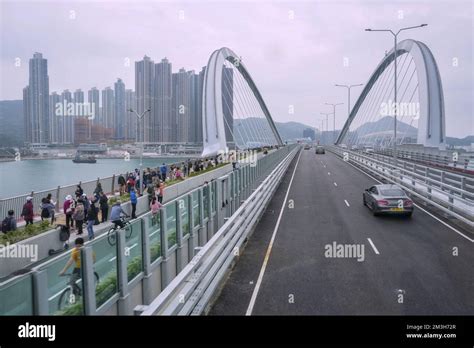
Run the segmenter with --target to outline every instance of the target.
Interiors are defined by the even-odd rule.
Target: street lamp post
[[[324,123],[324,119],[319,119],[321,127],[320,128],[320,142],[322,145],[322,139],[323,129]]]
[[[347,88],[348,94],[348,118],[350,115],[350,104],[351,106],[350,99],[350,90],[352,87],[363,86],[363,84],[347,85],[335,84],[336,87],[343,87]]]
[[[326,103],[324,104],[333,106],[333,136],[332,139],[334,144],[335,142],[335,116],[336,106],[341,105],[343,105],[343,103]]]
[[[394,103],[395,107],[394,124],[394,128],[393,151],[393,158],[394,164],[396,164],[397,158],[397,150],[396,146],[397,140],[397,116],[398,112],[397,101],[397,39],[398,35],[401,31],[418,28],[427,26],[427,24],[420,24],[422,25],[407,27],[399,29],[397,33],[395,33],[390,29],[365,29],[365,31],[376,32],[376,31],[385,32],[389,32],[393,35],[394,39]]]
[[[330,113],[325,113],[321,112],[321,114],[326,116],[326,132],[328,132],[328,116],[332,114]],[[323,120],[324,122],[324,119]]]
[[[142,194],[143,181],[142,170],[142,162],[144,147],[144,139],[145,133],[144,128],[144,124],[142,124],[143,133],[141,145],[140,159],[139,170],[139,176],[140,190],[140,194]],[[151,111],[151,109],[148,109],[140,114],[136,111],[131,108],[127,111],[135,113],[138,119],[139,125],[146,113]]]

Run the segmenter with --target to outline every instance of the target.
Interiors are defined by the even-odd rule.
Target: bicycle
[[[58,310],[62,310],[73,304],[77,303],[77,299],[82,296],[82,289],[77,283],[81,280],[80,276],[76,273],[66,273],[61,276],[69,276],[70,278],[69,282],[66,288],[62,291],[58,301]],[[95,285],[95,289],[99,283],[100,279],[98,273],[94,271]]]
[[[126,218],[122,217],[120,219],[123,225],[123,227],[119,227],[118,225],[115,225],[109,229],[107,236],[108,241],[111,246],[115,245],[116,244],[117,234],[117,230],[121,228],[125,229],[125,233],[126,239],[130,239],[133,231],[132,232],[132,227],[130,221],[127,216]]]

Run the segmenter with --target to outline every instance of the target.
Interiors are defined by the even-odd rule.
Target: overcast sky
[[[474,133],[473,1],[290,1],[195,1],[191,2],[157,1],[1,1],[1,77],[0,100],[22,99],[22,88],[28,84],[28,60],[36,52],[41,52],[48,61],[50,91],[74,90],[80,88],[85,92],[92,87],[102,88],[113,85],[118,77],[123,79],[127,88],[134,88],[134,63],[146,54],[157,62],[166,56],[173,63],[173,72],[181,68],[200,70],[215,49],[226,45],[241,56],[276,121],[297,121],[316,126],[320,113],[331,111],[325,102],[347,102],[345,89],[333,87],[334,83],[345,84],[365,83],[384,55],[393,45],[393,38],[387,33],[367,33],[364,28],[397,28],[427,23],[428,27],[402,33],[400,39],[411,38],[425,42],[431,49],[437,61],[442,78],[445,100],[447,135],[461,137]],[[345,104],[337,110],[336,127],[341,128],[347,116],[347,108]],[[360,93],[360,89],[353,89],[352,105]],[[346,68],[343,63],[346,56],[350,64]],[[290,105],[294,105],[294,114],[289,114]],[[14,64],[20,58],[20,67]],[[458,66],[452,66],[455,58]]]

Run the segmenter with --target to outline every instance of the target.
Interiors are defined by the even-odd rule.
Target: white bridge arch
[[[240,73],[246,81],[262,110],[276,139],[277,145],[282,145],[282,141],[266,105],[248,71],[235,53],[228,48],[224,47],[213,52],[209,59],[204,78],[203,93],[202,114],[203,120],[202,124],[203,128],[203,157],[215,155],[224,152],[228,150],[227,145],[224,118],[222,91],[222,69],[226,61],[229,61]]]
[[[410,54],[415,64],[419,86],[418,85],[419,103],[420,103],[418,124],[417,143],[427,146],[439,147],[445,145],[445,122],[444,99],[441,80],[438,68],[433,55],[427,45],[419,41],[410,39],[400,42],[397,46],[397,58],[404,54]],[[354,106],[340,134],[336,141],[336,144],[342,144],[352,122],[355,118],[359,109],[373,86],[385,70],[394,60],[394,49],[392,49],[377,67],[371,76]]]

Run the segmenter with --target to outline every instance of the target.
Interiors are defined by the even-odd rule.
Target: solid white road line
[[[379,252],[370,238],[367,238],[373,249],[376,254],[378,255],[380,254]]]
[[[254,289],[249,305],[246,312],[246,316],[251,315],[255,304],[256,300],[262,281],[269,259],[273,245],[281,220],[288,197],[292,184],[301,155],[302,151],[300,151],[288,188],[284,199],[281,208],[277,222],[275,227],[269,244],[264,259],[255,288]]]
[[[414,203],[414,207],[415,206],[422,211],[450,229],[471,242],[474,242],[474,239],[471,238],[467,236],[450,225],[440,219],[418,205],[418,204]],[[379,183],[382,184],[382,182],[371,175],[363,171],[351,163],[347,162],[344,163],[347,163],[353,167],[357,170],[374,180]]]
[[[345,204],[349,207],[350,207],[350,205],[347,200],[344,200]]]

